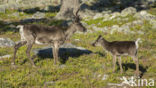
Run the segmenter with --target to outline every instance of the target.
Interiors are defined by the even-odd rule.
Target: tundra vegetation
[[[100,47],[94,47],[90,44],[100,35],[105,36],[106,40],[113,41],[117,40],[123,41],[136,40],[137,38],[141,38],[142,43],[139,43],[138,55],[140,71],[142,72],[142,78],[147,79],[156,79],[156,39],[156,29],[152,27],[149,21],[144,20],[142,25],[136,25],[132,29],[130,25],[130,31],[137,31],[141,30],[144,34],[127,33],[127,34],[120,32],[116,31],[112,34],[106,32],[98,31],[92,31],[95,30],[89,27],[87,29],[93,32],[88,32],[84,34],[80,33],[77,33],[71,37],[70,42],[77,46],[81,46],[93,52],[90,54],[86,54],[75,57],[69,57],[65,63],[60,63],[55,67],[53,58],[45,58],[37,57],[33,59],[37,67],[33,68],[29,62],[25,53],[26,49],[26,46],[19,48],[15,62],[16,62],[17,68],[12,68],[10,64],[12,58],[4,58],[0,59],[0,87],[5,88],[41,88],[45,87],[50,88],[109,88],[108,83],[118,83],[123,82],[118,78],[123,76],[130,77],[134,75],[135,65],[131,57],[122,57],[123,74],[120,74],[119,66],[116,66],[115,74],[113,73],[112,64],[112,55],[108,54]],[[0,16],[0,37],[6,38],[10,38],[11,40],[16,41],[20,40],[20,35],[18,30],[14,27],[12,27],[20,24],[19,21],[27,18],[34,15],[23,12],[19,12],[16,10],[7,10],[5,14],[1,13]],[[129,19],[127,20],[121,20],[119,22],[117,17],[112,19],[108,21],[103,21],[104,17],[93,19],[83,18],[83,22],[88,26],[94,25],[100,27],[102,27],[125,24],[129,22],[132,22],[137,19],[133,15],[129,15],[125,17],[118,17],[124,19]],[[59,25],[63,22],[60,20],[52,20],[48,21],[37,21],[30,23],[26,24],[40,24],[49,26],[54,25]],[[0,47],[0,56],[6,55],[10,54],[13,55],[13,47]],[[45,12],[45,17],[49,18],[55,16],[57,12]],[[147,10],[147,12],[156,16],[156,8],[152,8]],[[34,45],[32,49],[43,47],[45,45]],[[19,13],[18,16],[12,16],[13,13]],[[109,76],[104,80],[105,75]],[[31,52],[31,56],[35,53]],[[148,88],[145,86],[141,88]],[[62,61],[61,57],[59,61]],[[69,55],[68,53],[65,54]],[[149,88],[153,87],[148,87]]]

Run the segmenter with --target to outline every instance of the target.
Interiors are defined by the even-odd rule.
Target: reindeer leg
[[[30,52],[33,45],[33,43],[29,43],[27,46],[27,48],[26,53],[29,60],[33,66],[34,67],[36,67],[33,60],[32,59],[30,55]]]
[[[120,66],[120,72],[122,75],[123,71],[122,64],[121,56],[119,56],[118,61],[118,62]]]
[[[58,45],[55,49],[56,57],[56,63],[58,63],[59,55],[59,48]]]
[[[115,72],[116,60],[116,55],[113,55],[113,72]]]
[[[15,60],[17,51],[19,48],[27,43],[26,41],[22,41],[18,42],[16,45],[15,43],[14,49],[14,53],[13,58],[11,64],[11,65],[15,65]]]
[[[54,61],[54,65],[56,65],[56,56],[55,52],[56,54],[55,49],[55,45],[52,50],[53,54]]]
[[[56,65],[58,61],[58,57],[59,59],[58,55],[59,51],[58,53],[59,49],[59,44],[56,40],[56,42],[54,42],[54,50],[53,48],[54,54],[53,52],[54,56],[54,64]]]
[[[138,77],[140,75],[139,70],[139,61],[137,57],[135,56],[132,57],[134,62],[135,62],[136,66],[136,72],[135,72]]]

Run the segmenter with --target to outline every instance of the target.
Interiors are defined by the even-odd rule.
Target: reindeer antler
[[[76,9],[75,12],[73,8],[74,21],[76,22],[79,22],[80,20],[80,18],[78,14],[79,13],[81,4],[76,8],[74,9]]]
[[[78,8],[75,14],[75,16],[79,16],[78,13],[80,10],[80,8]]]

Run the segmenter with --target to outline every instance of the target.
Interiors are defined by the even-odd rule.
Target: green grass
[[[143,78],[151,79],[156,79],[156,55],[155,57],[156,49],[156,33],[155,29],[152,29],[148,22],[145,21],[144,24],[145,28],[142,30],[140,28],[140,26],[136,26],[136,29],[131,29],[134,30],[140,30],[144,32],[146,33],[144,35],[132,34],[126,34],[115,32],[113,35],[109,34],[105,34],[101,32],[97,32],[85,34],[77,34],[73,35],[71,39],[71,43],[85,48],[93,52],[92,54],[80,55],[82,56],[74,57],[69,57],[67,61],[63,64],[64,63],[60,63],[58,66],[53,65],[53,58],[43,58],[37,57],[33,60],[37,66],[37,68],[32,68],[25,54],[26,46],[21,47],[17,53],[16,62],[17,67],[13,69],[10,65],[11,61],[12,58],[7,59],[7,58],[2,59],[2,61],[0,58],[0,87],[5,88],[61,88],[100,88],[107,87],[107,83],[118,83],[122,81],[117,77],[127,76],[125,77],[130,77],[134,75],[135,67],[135,65],[133,61],[130,57],[122,57],[122,61],[124,65],[123,67],[124,71],[124,74],[120,74],[119,66],[116,66],[116,72],[112,74],[112,58],[111,54],[106,53],[100,46],[98,47],[92,47],[91,44],[100,34],[106,39],[110,41],[121,40],[136,40],[137,38],[141,38],[142,42],[138,45],[140,46],[138,54],[139,61],[141,69],[141,71],[145,71],[142,77]],[[106,22],[102,22],[103,18],[99,18],[99,19],[87,21],[88,25],[94,24],[99,26],[101,27],[114,25],[119,23],[115,21],[116,18],[110,21]],[[15,41],[19,41],[20,37],[18,33],[10,32],[4,32],[4,33],[0,35],[0,37],[8,37]],[[0,48],[0,55],[13,54],[13,48]],[[35,23],[38,24],[53,25],[57,25],[61,24],[62,21],[54,21],[56,20],[46,23],[45,22]],[[125,17],[130,19],[127,21],[123,21],[121,22],[122,24],[136,20],[136,19],[131,16],[129,16]],[[109,76],[107,80],[102,80],[102,78],[104,74],[108,74]],[[34,45],[32,49],[36,48],[43,47],[43,46]],[[57,13],[48,13],[47,15],[51,16]],[[76,39],[80,39],[80,41],[73,41]],[[60,68],[62,67],[61,66],[65,65],[65,67]],[[98,23],[101,23],[101,25],[98,25]],[[60,58],[60,61],[62,61],[62,58]],[[102,75],[99,77],[97,76]],[[142,87],[145,88],[147,87]],[[151,88],[153,87],[148,87]]]

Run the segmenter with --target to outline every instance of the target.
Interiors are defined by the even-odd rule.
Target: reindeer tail
[[[138,38],[135,42],[136,48],[138,49],[139,48],[139,44],[137,43],[142,39]]]

